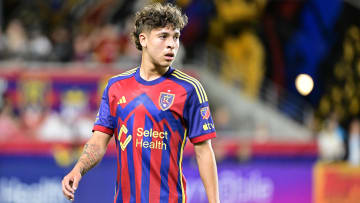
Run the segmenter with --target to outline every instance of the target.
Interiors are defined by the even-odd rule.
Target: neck
[[[160,66],[155,64],[143,54],[140,68],[140,77],[147,81],[151,81],[156,79],[160,77],[166,73],[168,71],[169,67],[170,66],[163,67],[165,66]]]

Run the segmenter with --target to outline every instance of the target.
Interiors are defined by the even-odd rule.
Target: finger
[[[63,193],[66,198],[70,200],[74,198],[74,196],[71,192],[67,190],[65,186],[65,182],[66,182],[68,181],[63,181],[62,186]]]
[[[75,176],[73,181],[72,188],[74,192],[75,192],[75,191],[78,187],[78,185],[80,180],[81,179]]]
[[[65,189],[73,194],[74,192],[74,191],[71,186],[72,185],[70,185],[72,181],[67,178],[65,180],[64,178],[64,183]]]
[[[62,187],[64,195],[69,199],[73,196],[73,192],[72,194],[71,190],[69,190],[66,186],[68,182],[68,180],[64,180],[62,184]]]
[[[71,186],[71,183],[67,182],[69,183],[65,184],[65,186],[66,190],[72,193],[73,195],[75,191],[74,190]]]
[[[74,199],[74,195],[68,191],[67,190],[63,190],[63,193],[66,198],[70,200],[73,200]]]

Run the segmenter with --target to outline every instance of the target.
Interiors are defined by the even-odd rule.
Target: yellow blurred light
[[[296,88],[299,93],[304,96],[308,95],[313,90],[314,84],[312,77],[307,74],[300,74],[296,77],[295,84]]]

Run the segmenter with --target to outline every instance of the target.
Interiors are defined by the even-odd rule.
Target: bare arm
[[[218,203],[220,202],[219,197],[219,191],[218,182],[217,169],[216,162],[213,150],[211,144],[211,142],[212,141],[208,140],[203,142],[195,144],[194,146],[196,157],[197,162],[201,178],[204,185],[209,202],[210,203]]]
[[[97,131],[95,131],[92,136],[84,146],[83,151],[78,161],[70,173],[69,173],[63,178],[62,185],[63,192],[66,197],[71,200],[74,200],[74,194],[80,180],[86,173],[98,163],[100,162],[104,155],[106,151],[107,146],[110,140],[111,136],[107,134]]]

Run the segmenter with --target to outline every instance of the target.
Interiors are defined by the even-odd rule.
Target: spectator
[[[0,29],[0,59],[2,59],[6,56],[4,55],[5,49],[5,43],[3,34]]]
[[[216,124],[216,129],[219,131],[229,131],[233,130],[230,120],[231,120],[230,110],[225,106],[223,105],[218,105],[214,112],[214,120]]]
[[[77,62],[85,62],[91,60],[92,51],[91,48],[91,41],[87,34],[83,33],[80,33],[75,36],[73,46],[74,53],[73,60]]]
[[[50,54],[50,58],[52,61],[65,62],[69,62],[72,58],[73,53],[72,52],[72,43],[71,39],[70,34],[67,28],[63,27],[59,27],[55,29],[51,35],[51,36],[53,43],[53,50],[51,56]]]
[[[13,141],[15,137],[19,137],[21,134],[19,126],[17,121],[14,116],[13,111],[13,107],[12,109],[11,103],[6,93],[1,95],[2,99],[1,97],[0,108],[0,130],[1,128],[0,137],[0,142],[5,141],[11,138]]]
[[[21,118],[21,125],[22,133],[26,135],[28,139],[37,139],[38,136],[36,132],[39,127],[43,121],[45,116],[44,111],[41,106],[33,105],[34,106],[29,105],[24,107],[21,111],[20,120]]]
[[[360,166],[360,123],[359,119],[355,119],[351,121],[351,122],[349,130],[349,163],[354,166]]]
[[[321,130],[318,136],[318,143],[320,159],[326,162],[331,162],[338,161],[342,160],[345,154],[344,138],[344,134],[342,129],[338,123],[337,117],[334,113],[325,123],[325,126],[323,130]]]
[[[97,61],[101,63],[106,63],[106,64],[114,62],[119,55],[120,43],[119,39],[118,32],[115,26],[110,24],[105,26],[99,31],[100,35],[96,35],[96,37],[94,41],[94,49],[96,60]]]
[[[120,55],[117,60],[126,63],[130,64],[134,64],[139,63],[137,62],[141,60],[141,52],[136,48],[135,44],[131,42],[130,33],[131,33],[133,28],[131,19],[129,19],[125,22],[124,26],[120,27],[119,32],[119,49]],[[181,48],[180,46],[177,56],[177,58],[181,57]],[[175,65],[176,61],[174,61]]]
[[[49,39],[43,34],[39,28],[35,28],[31,31],[30,35],[29,50],[30,54],[30,58],[33,60],[40,60],[42,61],[47,59],[50,54],[52,50],[52,45]]]
[[[5,32],[5,42],[6,54],[9,59],[13,59],[17,60],[22,59],[28,54],[28,40],[26,32],[20,20],[16,19],[14,19],[10,21],[8,26]]]
[[[36,130],[37,138],[42,141],[72,141],[73,135],[71,128],[67,125],[64,119],[65,118],[62,118],[60,114],[54,111],[49,111],[45,114],[44,118],[45,117],[43,121]]]

